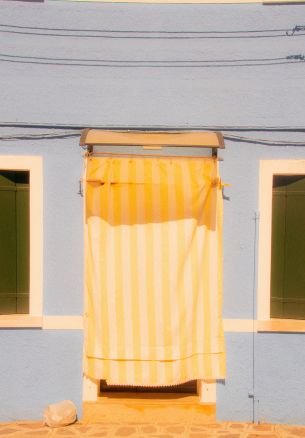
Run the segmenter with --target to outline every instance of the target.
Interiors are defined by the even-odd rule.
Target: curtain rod
[[[85,155],[87,157],[94,157],[97,155],[103,155],[113,157],[121,157],[140,158],[144,157],[145,158],[205,158],[213,160],[217,159],[219,161],[223,161],[223,158],[214,156],[214,155],[209,156],[205,155],[175,155],[143,154],[138,154],[140,155],[129,153],[131,154],[126,154],[122,152],[112,153],[114,152],[86,152]]]
[[[113,153],[105,151],[106,152],[85,152],[85,157],[93,157],[97,155],[120,157],[121,156],[125,157],[138,158],[143,158],[141,157],[148,158],[186,158],[184,157],[197,159],[199,158],[203,159],[202,158],[220,161],[223,161],[223,158],[215,156],[216,155],[209,156],[205,156],[201,155],[197,156],[193,155],[170,155],[148,154],[144,154],[122,153]]]

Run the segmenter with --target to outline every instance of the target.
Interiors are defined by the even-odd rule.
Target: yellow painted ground
[[[196,424],[215,423],[216,405],[205,405],[199,404],[199,398],[195,396],[176,394],[147,394],[143,393],[139,394],[115,393],[102,396],[96,402],[84,402],[83,422],[88,423],[110,423],[108,422],[129,423],[173,423],[182,422],[185,424]]]
[[[133,395],[127,394],[118,394],[100,397],[97,403],[85,403],[84,410],[84,417],[81,421],[65,427],[52,428],[45,426],[42,422],[20,421],[16,423],[0,423],[0,437],[19,438],[32,438],[36,437],[53,438],[85,438],[89,437],[106,438],[151,438],[155,437],[164,438],[294,438],[305,437],[305,426],[297,426],[225,422],[215,423],[215,406],[211,405],[207,406],[199,405],[197,396],[178,396],[174,395],[162,396],[138,394]]]

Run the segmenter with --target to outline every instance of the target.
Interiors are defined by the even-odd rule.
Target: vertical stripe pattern
[[[86,165],[85,203],[86,287],[85,371],[91,378],[107,380],[108,384],[147,386],[173,385],[196,379],[225,378],[225,358],[221,311],[222,265],[222,199],[217,160],[209,158],[105,158],[88,157]]]

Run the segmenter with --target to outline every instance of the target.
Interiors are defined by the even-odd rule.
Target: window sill
[[[284,332],[301,333],[305,333],[305,320],[283,319],[272,319],[268,320],[261,320],[257,321],[257,332]]]
[[[13,315],[0,315],[0,328],[42,328],[42,323],[43,321],[41,316],[23,315],[11,314]]]
[[[37,316],[22,314],[13,314],[11,315],[0,315],[0,328],[38,328],[50,330],[83,330],[83,316],[79,315],[41,316]]]
[[[254,320],[248,319],[224,319],[223,321],[224,331],[231,333],[245,333],[262,332],[266,332],[305,333],[305,320],[283,319]]]

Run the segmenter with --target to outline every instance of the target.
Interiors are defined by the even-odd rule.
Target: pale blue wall
[[[257,407],[257,418],[262,422],[281,422],[293,424],[305,424],[305,419],[304,404],[305,378],[304,374],[305,352],[304,344],[305,340],[305,334],[274,334],[266,333],[258,335],[257,344],[256,361],[257,365],[256,378],[258,406]]]
[[[83,249],[82,198],[77,194],[82,170],[82,157],[76,142],[70,140],[66,141],[52,140],[46,141],[0,142],[0,155],[38,155],[43,157],[43,245],[43,311],[44,315],[82,315],[83,307]],[[79,330],[1,329],[0,334],[0,421],[11,421],[21,419],[41,419],[44,407],[48,404],[67,399],[72,400],[77,405],[78,416],[82,415],[82,355],[83,333]]]
[[[247,126],[304,127],[304,82],[305,64],[208,69],[188,68],[108,68],[52,66],[3,62],[0,54],[0,122],[54,123],[83,125],[164,127]],[[42,4],[0,2],[0,23],[28,26],[95,29],[180,31],[185,30],[210,31],[291,28],[298,24],[305,11],[305,5],[284,6],[242,5],[164,5],[49,2]],[[0,154],[36,154],[44,156],[44,313],[48,315],[82,314],[83,282],[82,198],[77,194],[82,168],[82,159],[77,139],[67,139],[0,142]],[[302,367],[304,360],[304,336],[292,334],[247,334],[227,333],[227,380],[217,386],[217,417],[222,420],[273,421],[305,424],[304,407],[305,376]],[[7,402],[6,413],[0,412],[0,419],[39,418],[43,405],[57,399],[71,398],[80,409],[81,398],[82,333],[75,331],[4,330],[0,332],[1,351],[0,386]],[[305,159],[304,148],[266,146],[255,144],[226,141],[226,149],[222,152],[221,175],[230,186],[225,191],[224,226],[224,318],[253,318],[256,304],[254,265],[255,255],[255,227],[254,216],[258,208],[258,176],[260,159]],[[260,39],[192,39],[188,40],[150,39],[113,39],[53,37],[1,33],[2,54],[66,58],[171,60],[270,58],[304,53],[304,36]],[[304,134],[293,132],[237,132],[233,134],[284,141],[304,140]],[[20,134],[26,130],[2,128],[0,134]],[[249,394],[254,388],[256,400],[254,409]]]
[[[225,381],[218,382],[217,389],[217,419],[223,421],[239,421],[269,423],[304,424],[304,390],[305,386],[304,365],[305,356],[304,341],[304,334],[272,333],[261,333],[253,335],[252,333],[226,333],[227,367],[227,377]],[[255,398],[251,398],[250,394],[254,394]]]
[[[7,63],[0,62],[1,103],[0,120],[12,121],[73,123],[95,125],[171,125],[175,126],[200,125],[303,125],[304,97],[305,89],[303,80],[305,64],[270,66],[219,68],[116,68],[78,67]],[[261,4],[217,5],[116,4],[63,2],[55,1],[42,4],[0,2],[1,23],[55,28],[123,30],[200,31],[248,30],[292,28],[303,20],[305,5],[279,6],[265,6]],[[53,37],[1,33],[1,52],[7,54],[64,58],[132,60],[154,59],[159,60],[173,60],[273,58],[302,53],[304,49],[304,37],[290,37],[251,39],[190,39],[186,40],[158,39],[117,39]]]
[[[290,334],[268,333],[250,334],[226,333],[227,361],[227,378],[225,384],[219,383],[217,393],[217,418],[223,420],[273,422],[281,422],[293,424],[304,424],[305,374],[302,369],[304,361],[304,336],[300,334]],[[249,319],[256,318],[256,296],[257,274],[254,268],[254,259],[257,265],[257,235],[255,241],[255,214],[258,210],[259,160],[276,159],[305,159],[305,147],[275,147],[252,144],[235,144],[227,141],[225,150],[220,153],[225,158],[221,165],[221,173],[224,181],[231,185],[225,189],[225,195],[231,199],[224,201],[224,275],[223,314],[224,318],[234,318]],[[278,134],[274,133],[238,133],[250,137],[281,139],[289,141],[300,140],[305,134],[287,133]],[[254,404],[248,393],[254,393],[255,399]]]
[[[72,139],[63,140],[53,139],[51,140],[41,140],[6,142],[0,142],[0,155],[38,155],[43,157],[43,224],[44,246],[43,250],[44,262],[44,270],[43,311],[45,315],[81,315],[83,306],[83,198],[78,194],[79,188],[79,181],[82,177],[83,163],[81,149],[78,145],[79,139]],[[9,131],[6,129],[0,129],[0,134]]]
[[[259,167],[260,160],[281,159],[305,159],[305,147],[287,147],[265,146],[256,144],[238,143],[227,141],[225,150],[221,151],[221,156],[225,159],[220,165],[221,176],[224,182],[231,185],[225,189],[225,195],[231,199],[224,201],[224,256],[224,304],[223,308],[224,318],[235,318],[250,319],[256,316],[255,307],[253,310],[254,254],[255,224],[255,213],[258,213]],[[304,141],[305,135],[293,133],[255,133],[237,133],[241,135],[251,137],[292,141]]]
[[[80,417],[82,413],[81,398],[82,370],[82,332],[71,330],[46,330],[34,329],[30,330],[20,329],[11,330],[1,329],[0,334],[0,346],[1,350],[0,361],[0,385],[1,391],[0,414],[0,421],[9,422],[21,419],[42,419],[43,411],[47,404],[69,399],[75,403]]]
[[[248,333],[235,334],[226,334],[225,338],[226,342],[227,366],[227,376],[225,380],[218,383],[217,388],[217,401],[216,405],[217,419],[224,421],[238,421],[253,422],[253,401],[249,397],[249,393],[253,388],[253,335]]]

